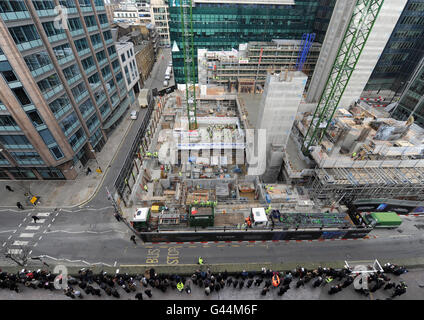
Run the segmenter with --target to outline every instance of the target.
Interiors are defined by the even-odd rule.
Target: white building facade
[[[122,73],[124,76],[126,86],[128,92],[133,91],[134,94],[137,94],[140,90],[140,75],[139,75],[135,57],[134,44],[131,42],[117,42],[116,45],[117,51],[121,64]]]

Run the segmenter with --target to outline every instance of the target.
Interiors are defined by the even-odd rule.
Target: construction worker
[[[147,157],[151,157],[152,155],[152,153],[150,152],[148,152],[146,153]]]
[[[326,283],[331,283],[329,282],[333,281],[333,278],[330,276],[325,278]]]
[[[179,177],[182,177],[182,173],[183,172],[179,171]]]
[[[204,207],[204,201],[202,200],[200,204],[201,207]]]
[[[267,209],[265,211],[268,216],[270,212],[272,208],[271,209],[271,205],[269,205]]]
[[[198,205],[198,200],[194,200],[194,205],[198,206],[196,205]]]
[[[249,217],[245,219],[245,221],[248,227],[251,227],[252,222],[251,221],[250,217]]]
[[[280,279],[278,275],[275,273],[272,278],[272,281],[273,287],[278,287],[280,283]]]
[[[144,185],[144,189],[147,193],[148,191],[148,186],[146,185]]]
[[[154,152],[153,156],[155,157],[153,158],[158,158],[158,152]]]
[[[178,281],[177,288],[180,293],[181,292],[182,292],[184,288],[184,284],[180,281],[179,283]]]
[[[203,265],[203,261],[202,257],[199,257],[198,259],[198,263],[199,265]]]
[[[352,154],[352,158],[356,157],[357,153],[355,152],[353,153]]]

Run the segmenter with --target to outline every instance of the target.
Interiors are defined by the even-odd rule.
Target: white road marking
[[[16,229],[12,230],[10,230],[0,231],[0,233],[6,233],[16,231]]]
[[[42,236],[40,236],[39,239],[40,241],[42,238]]]
[[[23,222],[25,222],[27,218],[25,217],[23,220]]]
[[[19,237],[24,238],[32,238],[34,235],[34,233],[21,233]]]
[[[27,216],[28,217],[31,213],[28,213]]]
[[[17,230],[16,229],[13,233],[15,234]]]
[[[18,254],[22,253],[22,249],[9,249],[8,252],[10,254]]]
[[[28,241],[22,241],[16,240],[18,241],[14,241],[14,243],[12,245],[22,246],[26,246],[28,243]]]
[[[51,226],[51,224],[49,224],[48,227],[49,229]]]
[[[12,236],[9,236],[8,239],[9,241]]]
[[[35,248],[38,244],[38,242],[34,244],[34,246]]]
[[[37,215],[38,217],[43,216],[43,217],[47,217],[51,214],[48,212],[44,212],[46,213],[38,213]]]
[[[2,246],[4,247],[6,244],[6,242],[4,242]]]
[[[59,214],[59,212],[57,212],[55,216],[57,217]]]
[[[29,253],[30,256],[32,252],[32,249]]]
[[[18,225],[19,229],[22,225],[22,223]]]
[[[41,224],[43,223],[47,220],[45,219],[39,219],[39,221],[38,219],[36,223],[33,221],[30,223]]]
[[[28,226],[24,229],[27,230],[36,230],[40,229],[40,226]]]
[[[55,218],[53,218],[52,221],[53,223],[55,220]]]
[[[113,266],[116,267],[117,263],[117,261],[115,261]]]

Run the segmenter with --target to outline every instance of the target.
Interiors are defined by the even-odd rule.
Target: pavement
[[[148,298],[144,293],[145,288],[141,287],[140,283],[137,283],[137,291],[128,293],[119,288],[118,291],[121,295],[120,300],[135,300],[135,293],[142,291],[144,300],[173,300],[177,301],[198,300],[208,301],[221,300],[250,300],[254,301],[269,300],[379,300],[385,300],[391,296],[392,290],[386,290],[381,289],[371,294],[367,297],[356,292],[352,285],[333,295],[328,295],[329,285],[317,288],[312,288],[312,281],[297,289],[295,286],[295,279],[291,284],[291,288],[282,296],[278,296],[278,289],[271,289],[266,296],[261,296],[261,291],[264,285],[257,287],[253,285],[249,288],[245,287],[242,289],[230,287],[226,287],[218,292],[212,292],[209,296],[205,296],[204,289],[192,284],[190,279],[185,284],[189,283],[192,290],[191,294],[187,294],[185,291],[180,293],[176,290],[169,289],[164,293],[159,290],[149,287],[152,291],[152,298]],[[408,287],[407,291],[404,295],[394,298],[394,300],[422,300],[424,295],[424,269],[411,270],[400,276],[389,275],[392,281],[396,282],[405,281]],[[61,290],[49,291],[42,289],[35,289],[26,288],[21,286],[22,291],[18,293],[8,290],[0,290],[0,300],[71,300],[71,298],[65,296]],[[83,300],[117,300],[116,298],[107,296],[102,290],[102,297],[83,294]],[[331,285],[337,284],[337,281],[333,281]],[[96,284],[92,285],[97,288]]]

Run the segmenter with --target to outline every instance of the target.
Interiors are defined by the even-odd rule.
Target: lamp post
[[[102,173],[102,170],[99,164],[96,156],[95,151],[94,149],[89,150],[93,153],[95,161],[96,161],[98,169],[96,171],[100,173]]]

